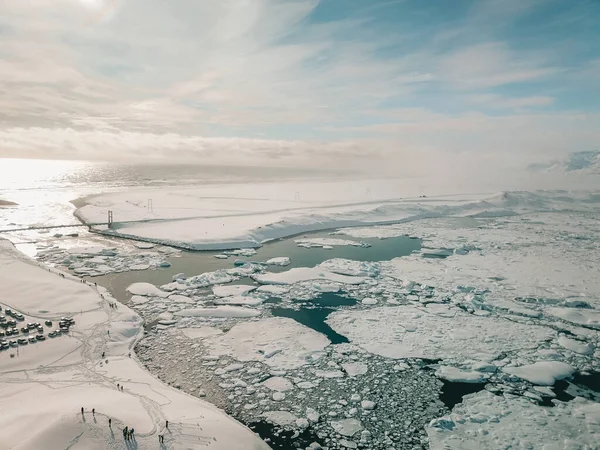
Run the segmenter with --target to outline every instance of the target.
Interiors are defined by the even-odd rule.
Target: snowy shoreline
[[[257,248],[267,242],[310,232],[346,227],[377,226],[411,222],[428,218],[443,217],[507,217],[533,211],[568,210],[573,199],[577,199],[579,208],[586,209],[586,195],[590,201],[589,210],[597,200],[592,192],[577,192],[568,197],[566,191],[506,192],[495,194],[454,194],[424,197],[414,195],[414,187],[398,186],[391,182],[379,180],[372,182],[350,183],[346,182],[291,184],[256,184],[244,186],[243,191],[238,185],[210,186],[189,186],[181,188],[144,189],[90,196],[77,201],[83,206],[77,209],[75,216],[84,223],[100,223],[106,221],[108,209],[114,212],[114,228],[96,227],[94,231],[105,235],[166,245],[191,250],[226,250],[238,248]]]
[[[213,406],[165,385],[144,370],[135,357],[127,356],[142,334],[141,317],[123,304],[114,309],[108,305],[116,302],[107,291],[68,275],[62,276],[55,270],[48,270],[21,254],[8,241],[0,241],[0,283],[3,287],[3,308],[10,307],[24,314],[27,320],[54,320],[63,315],[71,315],[76,322],[69,335],[19,347],[15,357],[12,349],[0,353],[0,397],[5,413],[0,415],[0,441],[9,448],[19,449],[42,448],[49,449],[80,448],[93,449],[120,448],[126,444],[119,435],[121,428],[127,426],[136,428],[137,443],[143,448],[155,447],[159,434],[165,434],[165,442],[171,446],[202,445],[217,449],[268,449],[266,445],[250,431]],[[121,392],[117,388],[117,382],[125,387]],[[112,418],[112,429],[107,425],[108,418]],[[170,422],[169,430],[164,429],[166,420]],[[85,415],[78,411],[85,407]]]

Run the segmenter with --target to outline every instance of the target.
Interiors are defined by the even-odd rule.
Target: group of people
[[[132,428],[130,429],[126,426],[123,430],[123,435],[125,440],[134,440],[135,438],[134,433],[134,429]]]
[[[111,302],[108,303],[111,308],[116,309],[117,309],[117,304],[115,303],[109,303]],[[105,298],[102,296],[101,294],[102,298]]]

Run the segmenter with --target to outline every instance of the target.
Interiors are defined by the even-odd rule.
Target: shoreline
[[[104,421],[111,416],[116,427],[126,424],[138,429],[139,442],[144,449],[156,440],[164,420],[171,419],[170,443],[183,445],[189,433],[215,449],[237,448],[243,450],[253,441],[255,450],[268,448],[258,437],[249,441],[254,434],[215,406],[166,385],[145,369],[136,356],[126,357],[144,335],[142,319],[136,312],[114,299],[106,289],[89,282],[81,282],[70,274],[46,267],[22,254],[8,240],[0,240],[0,265],[7,265],[0,278],[4,278],[8,298],[20,298],[7,305],[29,317],[41,320],[67,314],[75,318],[76,324],[68,336],[56,338],[21,348],[21,354],[14,358],[3,352],[0,356],[4,363],[0,372],[0,397],[9,396],[1,401],[19,420],[19,424],[3,422],[9,417],[0,415],[0,435],[9,448],[41,448],[54,449],[65,448],[66,442],[78,442],[91,449],[105,449],[108,443],[119,439],[107,434],[110,428],[98,429],[96,417],[93,424],[78,418],[74,404],[85,403],[88,414],[93,404]],[[29,394],[53,408],[53,414],[45,415],[44,409],[21,411]],[[16,396],[8,383],[21,383],[17,374],[27,371],[29,381]],[[28,433],[28,438],[23,444],[21,432],[15,432],[15,427],[42,430],[35,434]],[[85,382],[88,387],[65,384],[60,380],[74,378]],[[61,386],[59,403],[51,399],[54,393],[53,385]],[[16,279],[29,282],[29,290],[23,291],[19,280],[13,284],[8,280]],[[49,379],[43,368],[49,364],[54,368]],[[119,394],[115,386],[118,381],[127,388]],[[118,309],[109,308],[108,303],[118,303]],[[100,358],[101,351],[106,353],[106,360]],[[198,413],[204,417],[198,426]],[[244,447],[237,440],[245,441]],[[185,430],[182,435],[176,430]]]

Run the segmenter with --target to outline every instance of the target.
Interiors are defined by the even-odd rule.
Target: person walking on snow
[[[110,418],[109,417],[108,422],[109,428],[111,428],[112,419]]]
[[[95,417],[95,408],[93,408],[92,411],[93,416]]]
[[[81,414],[84,415],[84,409],[85,408],[81,407]]]

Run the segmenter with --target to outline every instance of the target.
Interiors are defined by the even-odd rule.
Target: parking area
[[[53,320],[36,321],[13,309],[6,307],[3,309],[0,305],[0,351],[4,351],[22,346],[38,344],[44,341],[48,338],[54,339],[68,334],[70,329],[75,323],[72,317],[63,317],[58,320]]]

